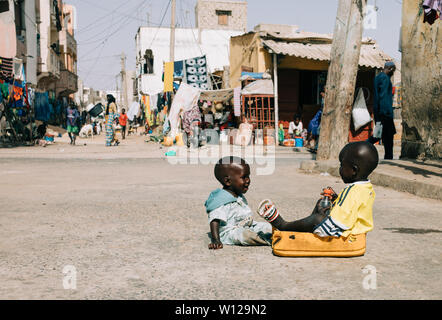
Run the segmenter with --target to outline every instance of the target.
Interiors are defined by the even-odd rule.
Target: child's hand
[[[213,242],[209,244],[208,247],[210,249],[216,250],[217,249],[221,249],[223,248],[223,244],[219,241],[211,241]]]
[[[330,212],[331,206],[323,207],[318,205],[317,208],[316,213],[325,217],[327,217],[328,216]]]
[[[327,189],[330,189],[332,191],[331,196],[331,202],[334,202],[336,200],[338,196],[335,191],[334,191],[332,187],[328,186]],[[322,192],[321,195],[324,196],[324,192]]]

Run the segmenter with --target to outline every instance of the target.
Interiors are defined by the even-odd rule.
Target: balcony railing
[[[48,71],[54,75],[58,77],[60,74],[60,62],[59,57],[53,50],[49,50],[49,56],[50,54],[49,61],[50,59],[50,64],[48,67]]]
[[[64,69],[60,71],[60,78],[58,82],[57,83],[57,91],[64,95],[72,94],[73,93],[77,92],[78,88],[78,76],[75,74],[67,70]]]
[[[60,33],[60,44],[62,48],[62,49],[65,53],[69,53],[75,55],[76,55],[77,49],[77,44],[75,38],[65,29],[63,29]]]

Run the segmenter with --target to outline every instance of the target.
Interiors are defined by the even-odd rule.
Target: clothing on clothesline
[[[209,83],[208,70],[206,57],[205,55],[199,57],[188,59],[184,61],[184,67],[185,83],[189,84],[190,86],[204,90],[209,90]]]
[[[13,60],[12,58],[8,58],[0,57],[0,75],[6,78],[12,78],[13,74]]]
[[[442,1],[440,0],[425,0],[422,5],[424,9],[424,18],[423,23],[428,22],[431,26],[434,22],[438,18],[442,20]]]
[[[186,133],[190,133],[192,129],[192,123],[196,121],[201,122],[201,114],[198,106],[196,104],[194,107],[189,110],[184,112],[182,117],[183,129]]]

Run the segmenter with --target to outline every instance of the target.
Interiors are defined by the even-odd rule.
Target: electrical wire
[[[82,59],[82,57],[87,56],[92,52],[96,50],[101,45],[108,41],[110,37],[119,31],[123,29],[122,27],[125,25],[127,26],[127,20],[128,22],[130,18],[126,18],[114,29],[112,33],[109,33],[109,28],[107,29],[108,33],[105,37],[103,41],[102,41],[96,46],[92,49],[87,52],[86,54],[79,58]],[[94,43],[100,40],[98,40],[98,39],[90,43]],[[85,45],[85,43],[82,43],[78,45]],[[111,26],[113,23],[113,19],[111,22]],[[138,8],[139,6],[135,7]]]
[[[108,29],[109,33],[107,34],[105,39],[101,43],[101,47],[99,55],[96,58],[92,66],[93,67],[90,67],[86,76],[84,79],[85,82],[89,77],[91,73],[95,68],[98,62],[101,57],[104,47],[106,43],[110,38],[113,35],[123,29],[121,28],[130,18],[130,16],[127,16],[127,18],[123,20],[123,21],[117,29],[110,33],[110,29]],[[145,3],[145,0],[142,0],[135,8],[137,11],[140,7],[142,3]],[[114,15],[112,13],[111,24],[112,25],[113,23]],[[99,45],[95,47],[96,49]]]
[[[109,28],[111,28],[113,24],[112,22],[108,27],[103,30],[100,33],[96,34],[88,39],[83,41],[78,44],[81,45],[85,45],[93,43],[100,40],[100,36],[107,32],[109,32]],[[127,18],[122,20],[122,22],[113,30],[117,31],[121,28],[126,25],[126,22],[130,20],[130,17],[125,17]],[[140,5],[137,5],[134,9],[134,10],[138,10],[140,9]],[[144,2],[144,0],[143,1],[140,2]]]
[[[198,47],[201,53],[201,55],[205,55],[198,41],[195,36],[194,31],[193,25],[190,21],[189,23],[190,29],[189,27],[190,32],[191,32],[196,44]],[[208,74],[212,82],[212,84],[215,84],[215,82],[211,71],[209,66],[207,56],[206,57],[207,68]],[[187,23],[187,19],[183,19],[186,21]],[[182,11],[181,12],[182,14]]]
[[[148,49],[151,49],[153,42],[155,41],[158,34],[159,30],[161,27],[168,10],[169,7],[171,3],[171,0],[169,0],[166,8],[163,15],[159,25],[157,29],[157,31],[150,44],[148,47]]]

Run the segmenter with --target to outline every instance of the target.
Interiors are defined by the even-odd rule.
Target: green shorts
[[[68,133],[78,133],[78,131],[79,131],[77,126],[72,126],[68,125],[67,128]]]

